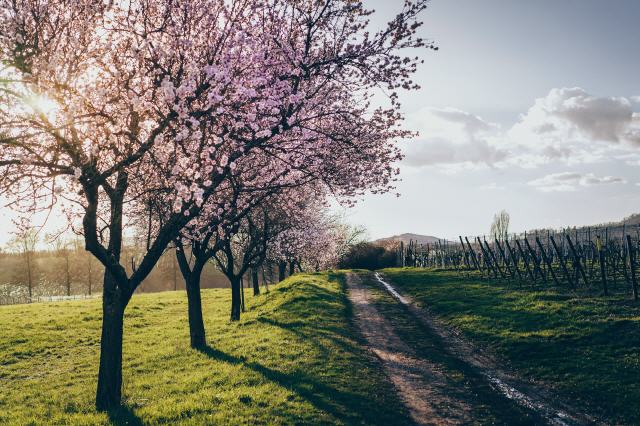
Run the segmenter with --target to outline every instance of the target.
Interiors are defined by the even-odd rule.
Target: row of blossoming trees
[[[366,191],[377,193],[391,190],[397,171],[393,165],[401,156],[393,141],[412,135],[402,129],[397,91],[418,89],[411,79],[419,60],[404,55],[413,48],[434,48],[416,36],[417,16],[426,6],[426,0],[406,0],[391,21],[377,33],[368,30],[370,12],[354,0],[0,0],[0,194],[25,215],[62,205],[70,223],[83,235],[85,247],[104,267],[103,320],[96,406],[101,411],[119,406],[121,400],[123,316],[129,300],[169,245],[174,243],[193,254],[195,261],[179,254],[180,266],[187,280],[192,345],[205,344],[198,282],[203,262],[213,259],[231,280],[233,289],[232,319],[239,319],[239,278],[270,250],[285,251],[304,246],[304,241],[320,236],[322,229],[305,232],[305,223],[314,222],[313,213],[331,195],[347,205]],[[122,262],[123,235],[129,227],[146,228],[145,249],[132,268]],[[386,94],[384,105],[375,103],[377,91]]]

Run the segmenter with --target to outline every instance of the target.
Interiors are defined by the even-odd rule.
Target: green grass
[[[387,269],[382,272],[402,291],[412,296],[420,304],[428,307],[435,314],[464,333],[468,338],[498,354],[512,368],[529,380],[542,382],[554,388],[578,407],[585,407],[615,422],[637,424],[640,420],[640,305],[622,297],[596,298],[577,297],[571,294],[553,290],[519,290],[506,284],[461,278],[454,272],[440,272],[415,269]]]
[[[0,424],[324,424],[408,424],[406,413],[385,381],[375,359],[363,349],[355,336],[350,307],[345,296],[343,277],[337,273],[295,276],[255,299],[247,293],[248,311],[239,323],[228,322],[230,292],[226,290],[207,290],[202,293],[209,348],[203,351],[190,350],[186,311],[186,296],[180,292],[138,295],[133,298],[125,316],[124,369],[125,407],[117,413],[96,413],[93,407],[99,352],[100,300],[0,307]]]

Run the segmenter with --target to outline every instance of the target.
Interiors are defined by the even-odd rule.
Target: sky
[[[372,239],[411,231],[446,238],[487,233],[494,214],[504,208],[511,214],[511,231],[517,232],[535,228],[585,225],[617,220],[640,211],[640,43],[640,2],[633,0],[598,1],[588,0],[547,0],[529,1],[507,0],[433,0],[424,15],[420,35],[437,43],[439,52],[426,52],[416,78],[423,89],[402,96],[407,128],[420,131],[420,137],[402,144],[406,156],[400,165],[402,181],[396,186],[401,195],[365,196],[358,206],[345,213],[350,222],[366,226]],[[380,25],[401,7],[402,1],[366,0],[365,5],[376,10],[374,25]]]
[[[426,234],[446,238],[487,233],[494,213],[505,208],[511,215],[511,231],[517,232],[535,228],[593,224],[617,220],[640,211],[640,29],[640,0],[482,0],[432,0],[422,19],[421,37],[435,41],[440,51],[421,54],[425,61],[415,78],[423,89],[401,96],[407,128],[419,131],[421,136],[401,144],[406,156],[400,165],[402,181],[396,186],[400,195],[366,195],[356,207],[345,212],[348,222],[366,226],[372,239],[407,232]],[[402,7],[402,0],[365,0],[365,5],[376,10],[371,25],[380,26]],[[0,207],[0,246],[10,238],[12,212]]]

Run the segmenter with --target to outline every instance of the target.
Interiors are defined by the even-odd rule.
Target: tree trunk
[[[278,265],[279,278],[279,282],[283,281],[286,277],[285,278],[286,272],[286,268],[287,264],[286,261],[282,260],[281,260]]]
[[[244,314],[245,310],[245,306],[244,287],[244,280],[242,276],[240,278],[241,300],[241,310]]]
[[[231,279],[232,298],[231,309],[231,318],[230,316],[231,321],[240,321],[241,303],[241,284],[238,276]]]
[[[69,259],[69,255],[68,252],[65,258],[66,266],[66,271],[65,269],[66,275],[66,280],[67,296],[70,297],[71,295],[71,283],[70,270]]]
[[[172,263],[173,281],[173,290],[176,291],[177,291],[177,275],[176,260],[174,259],[172,259]]]
[[[295,274],[295,261],[293,260],[292,259],[289,263],[289,276],[291,276]]]
[[[88,291],[90,297],[92,294],[92,272],[91,263],[91,259],[89,256],[88,273]]]
[[[252,268],[251,276],[252,276],[253,293],[255,297],[256,296],[260,294],[258,272],[257,268]]]
[[[31,303],[32,302],[33,290],[32,278],[31,261],[29,252],[28,251],[26,255],[27,263],[28,284],[29,298],[29,303]]]
[[[269,288],[268,286],[269,282],[267,278],[266,277],[265,268],[264,264],[261,269],[262,269],[262,282],[266,289],[266,292],[269,293]],[[271,270],[271,266],[269,266],[270,271]]]
[[[188,312],[190,335],[191,348],[204,348],[206,345],[206,336],[202,313],[201,290],[200,282],[202,269],[196,266],[190,275],[187,281],[187,286]]]
[[[206,347],[206,335],[203,321],[201,295],[201,275],[207,260],[206,257],[201,255],[202,253],[195,251],[196,255],[195,264],[191,268],[185,254],[183,248],[177,246],[173,260],[174,272],[174,289],[176,280],[177,281],[175,268],[176,262],[184,279],[187,294],[188,306],[188,315],[191,347],[197,349]]]
[[[121,287],[116,284],[115,280],[109,272],[105,270],[103,294],[103,318],[97,392],[96,397],[96,408],[100,411],[111,410],[120,407],[122,392],[122,351],[124,310],[126,306],[126,299],[123,295]]]

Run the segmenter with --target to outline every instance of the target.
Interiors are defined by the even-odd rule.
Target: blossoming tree
[[[401,156],[391,141],[411,134],[401,129],[396,90],[417,88],[410,79],[417,62],[399,52],[427,45],[415,36],[417,14],[426,7],[426,0],[406,0],[401,11],[381,32],[367,33],[368,13],[359,1],[347,0],[48,0],[0,0],[0,194],[9,199],[16,210],[34,212],[64,202],[70,220],[81,224],[86,249],[104,265],[103,320],[96,405],[101,411],[119,406],[121,398],[123,316],[131,296],[181,230],[201,213],[212,197],[223,197],[225,183],[237,167],[249,168],[269,159],[269,166],[261,185],[316,176],[341,196],[389,190],[397,170],[391,164]],[[130,208],[152,194],[160,194],[172,209],[149,235],[148,246],[130,274],[121,262],[123,234],[129,225]],[[387,91],[391,103],[384,108],[371,105],[371,96],[378,87]]]

